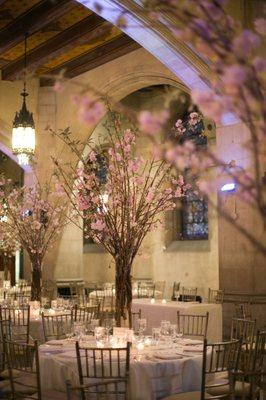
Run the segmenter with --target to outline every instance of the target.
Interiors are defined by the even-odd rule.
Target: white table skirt
[[[180,359],[172,360],[149,361],[145,359],[137,362],[131,358],[130,373],[130,400],[155,400],[176,393],[180,393],[188,391],[200,390],[201,384],[202,358],[202,354],[191,354]],[[53,348],[50,355],[48,349],[41,346],[40,351],[40,361],[41,381],[43,386],[47,389],[55,389],[61,391],[65,391],[65,381],[70,380],[74,385],[78,383],[78,375],[76,354],[73,345],[60,350],[58,355]]]
[[[209,318],[207,336],[208,342],[218,342],[222,340],[222,305],[220,304],[200,303],[169,301],[164,305],[159,299],[153,305],[149,299],[133,299],[132,310],[136,312],[141,308],[141,317],[147,319],[147,329],[144,334],[151,334],[153,327],[159,327],[161,320],[168,320],[175,324],[177,320],[177,310],[182,314],[205,314],[209,311]]]

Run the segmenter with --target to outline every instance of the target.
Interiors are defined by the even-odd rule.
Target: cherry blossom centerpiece
[[[46,184],[42,185],[38,182],[32,187],[28,187],[24,186],[20,188],[13,187],[11,180],[1,177],[0,184],[0,225],[6,230],[13,232],[13,236],[27,252],[31,263],[32,272],[31,295],[31,300],[40,300],[41,294],[41,290],[42,268],[43,260],[48,250],[58,238],[64,225],[68,222],[65,217],[67,208],[63,192],[55,186],[52,188],[51,184]]]
[[[72,205],[83,221],[87,236],[103,246],[113,258],[115,263],[116,311],[116,323],[120,327],[122,319],[128,319],[131,327],[132,284],[131,279],[132,264],[146,235],[160,225],[163,211],[175,209],[176,201],[184,195],[186,188],[182,175],[176,178],[171,174],[171,166],[165,161],[157,159],[152,155],[145,160],[141,156],[136,154],[136,133],[130,129],[123,131],[119,115],[112,113],[112,122],[108,130],[106,156],[107,173],[105,179],[101,179],[99,173],[99,156],[92,143],[82,143],[73,139],[69,131],[57,133],[79,158],[78,168],[54,160],[64,189]],[[84,156],[84,145],[89,146],[89,152]]]

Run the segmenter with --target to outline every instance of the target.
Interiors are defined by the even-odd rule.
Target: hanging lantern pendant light
[[[27,34],[25,34],[24,49],[25,49],[24,56],[24,88],[21,94],[23,98],[22,109],[18,112],[16,112],[15,117],[13,122],[12,137],[12,149],[13,153],[18,157],[18,161],[20,165],[28,165],[30,161],[30,158],[34,155],[35,151],[35,126],[33,116],[28,110],[26,104],[26,98],[28,94],[26,90],[26,61],[27,39]]]

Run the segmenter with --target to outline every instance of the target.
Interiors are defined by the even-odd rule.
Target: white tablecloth
[[[115,297],[115,289],[107,289],[105,290],[101,290],[93,291],[89,294],[89,298],[94,299],[98,297],[98,298],[107,297]],[[147,296],[147,295],[152,291],[144,288],[141,288],[139,292],[138,289],[133,289],[132,292],[132,296],[133,298],[137,298],[139,294],[139,293]],[[162,296],[162,292],[157,290],[155,290],[154,294],[156,298],[161,298]]]
[[[202,353],[190,353],[178,359],[169,360],[147,359],[144,355],[142,361],[134,361],[134,350],[132,353],[130,369],[130,400],[153,400],[170,395],[170,394],[196,390],[200,390],[201,384],[202,358]],[[61,391],[65,391],[65,382],[68,378],[74,385],[78,383],[78,375],[76,355],[73,344],[71,345],[57,347],[44,345],[40,347],[40,361],[41,381],[43,386],[47,389],[55,389]]]
[[[217,342],[222,340],[222,304],[196,303],[188,302],[168,301],[165,305],[158,299],[153,305],[150,299],[133,299],[132,311],[137,311],[141,308],[141,317],[147,319],[147,329],[145,334],[151,334],[153,327],[159,327],[161,320],[168,320],[175,324],[177,320],[177,310],[182,314],[206,314],[207,310],[209,313],[209,318],[207,336],[208,341],[213,342]]]

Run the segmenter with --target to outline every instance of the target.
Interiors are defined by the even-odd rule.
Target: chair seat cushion
[[[229,385],[227,384],[222,385],[224,386],[218,386],[218,380],[217,382],[217,386],[214,386],[210,388],[206,388],[207,393],[213,396],[219,396],[224,395],[229,393]],[[248,395],[250,389],[250,385],[248,382],[244,382],[236,381],[235,386],[235,396],[237,397],[241,397],[243,393],[246,395]],[[221,383],[224,383],[226,381],[221,381]]]
[[[5,370],[0,372],[0,377],[4,379],[9,379],[9,370],[7,369]],[[13,377],[15,378],[19,376],[20,374],[20,372],[16,370],[12,370]]]
[[[19,373],[17,377],[14,377],[14,386],[15,392],[19,393],[20,394],[31,395],[37,392],[37,383],[35,374],[33,375],[34,374],[25,373],[21,371],[21,373]],[[9,380],[3,380],[5,381],[0,381],[0,388],[3,392],[4,393],[11,393],[11,385]],[[20,371],[15,371],[18,372]]]
[[[171,395],[163,399],[164,400],[200,400],[201,396],[201,392],[196,391],[192,392],[182,393]]]
[[[54,390],[45,390],[43,391],[42,392],[42,400],[66,400],[66,393],[61,392]],[[37,393],[29,398],[26,397],[22,399],[24,400],[27,400],[38,399],[38,395]]]

